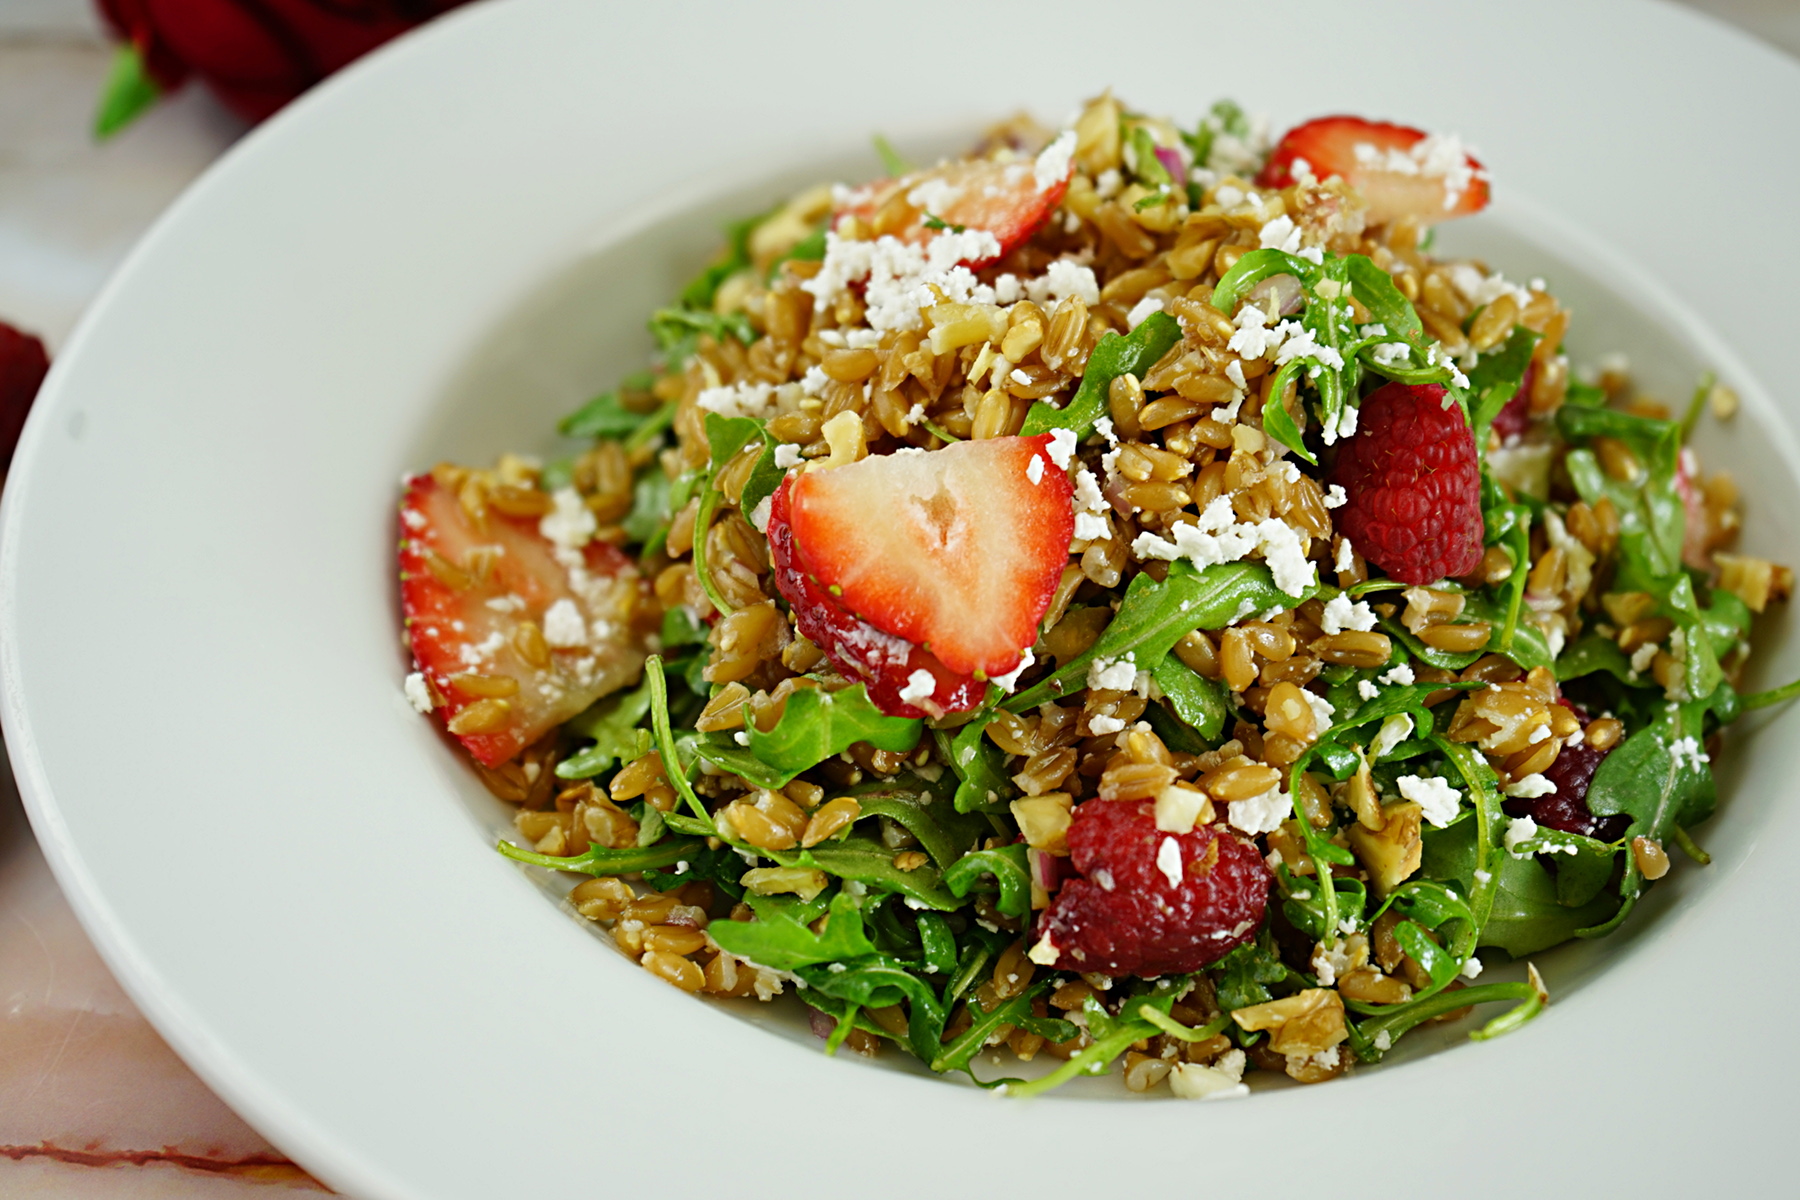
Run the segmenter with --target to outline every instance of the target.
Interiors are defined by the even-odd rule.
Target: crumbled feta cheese
[[[1095,736],[1106,736],[1122,732],[1126,727],[1125,721],[1115,717],[1103,715],[1098,715],[1090,718],[1089,723],[1090,732]]]
[[[1103,656],[1097,657],[1090,663],[1086,684],[1089,689],[1128,691],[1133,688],[1137,672],[1133,654],[1129,652],[1122,657],[1114,658]]]
[[[1241,361],[1233,359],[1228,365],[1225,372],[1227,379],[1237,388],[1241,390],[1247,390],[1248,386],[1247,380],[1243,372]],[[1235,411],[1231,418],[1235,418]]]
[[[1123,178],[1119,170],[1109,167],[1101,172],[1094,180],[1096,194],[1102,199],[1109,199],[1120,191],[1123,185]]]
[[[1183,863],[1180,846],[1175,837],[1165,836],[1160,845],[1155,860],[1157,868],[1167,880],[1171,890],[1177,890],[1181,887]]]
[[[1358,681],[1357,688],[1358,696],[1365,702],[1372,701],[1378,697],[1380,689],[1372,681],[1366,679]]]
[[[1535,838],[1538,833],[1538,827],[1533,819],[1529,817],[1512,818],[1503,837],[1503,846],[1518,859],[1528,856],[1517,851],[1518,846]]]
[[[886,235],[874,241],[847,240],[827,230],[825,253],[819,273],[801,286],[815,297],[815,311],[826,311],[854,282],[863,281],[868,327],[877,331],[921,328],[921,308],[937,302],[933,287],[947,299],[960,302],[994,303],[994,289],[979,282],[962,262],[997,258],[1002,248],[993,235],[985,230],[943,231],[919,246]]]
[[[1311,709],[1314,719],[1316,730],[1321,733],[1330,728],[1335,714],[1335,707],[1325,698],[1315,693],[1302,689],[1301,693]]]
[[[1033,453],[1026,468],[1026,476],[1033,485],[1039,484],[1043,478],[1044,470],[1044,460],[1042,456]]]
[[[1098,516],[1085,512],[1075,513],[1074,540],[1083,541],[1101,541],[1109,539],[1111,535],[1110,527],[1104,517]]]
[[[1378,761],[1389,753],[1398,745],[1409,737],[1414,729],[1414,722],[1410,715],[1403,713],[1389,716],[1383,722],[1370,746],[1370,761]]]
[[[1486,175],[1472,166],[1468,151],[1456,135],[1431,134],[1407,148],[1384,147],[1369,143],[1357,143],[1353,151],[1358,163],[1365,167],[1406,175],[1435,177],[1442,180],[1444,189],[1444,210],[1454,209],[1473,182]]]
[[[1019,662],[1012,671],[1005,674],[993,677],[992,681],[1003,690],[1010,693],[1016,688],[1018,680],[1023,671],[1033,665],[1035,661],[1034,652],[1026,647]]]
[[[1384,1053],[1392,1047],[1393,1041],[1391,1032],[1386,1029],[1380,1029],[1372,1041],[1377,1050]]]
[[[1505,786],[1504,791],[1507,796],[1515,798],[1535,798],[1554,793],[1557,789],[1556,785],[1540,773],[1532,773],[1525,776],[1512,783]]]
[[[766,533],[772,510],[772,496],[765,496],[757,504],[750,515],[750,520],[754,528],[759,532]]]
[[[1691,769],[1698,770],[1702,765],[1710,762],[1710,756],[1704,752],[1699,742],[1694,737],[1684,737],[1675,741],[1670,748],[1671,757],[1675,766],[1679,769],[1685,765]]]
[[[1630,665],[1633,672],[1640,673],[1650,668],[1657,654],[1661,648],[1659,643],[1647,643],[1638,647],[1631,656]]]
[[[434,703],[426,680],[421,672],[412,672],[406,676],[403,685],[404,694],[412,706],[421,714],[428,714],[434,709]]]
[[[1265,223],[1259,230],[1259,243],[1261,248],[1268,248],[1292,254],[1300,250],[1301,232],[1292,219],[1284,214]]]
[[[773,414],[776,402],[776,389],[772,384],[742,382],[734,384],[704,389],[697,396],[696,403],[699,408],[730,418],[737,417],[767,418]]]
[[[1042,307],[1072,296],[1077,297],[1090,307],[1099,303],[1099,286],[1092,268],[1067,257],[1050,262],[1044,275],[1036,279],[1024,281],[1026,297]]]
[[[1411,348],[1406,342],[1387,342],[1377,344],[1372,348],[1371,355],[1377,365],[1391,367],[1405,365],[1410,361]]]
[[[1396,782],[1403,798],[1419,804],[1426,820],[1436,827],[1443,828],[1454,820],[1460,806],[1461,793],[1441,778],[1406,775],[1398,778]]]
[[[1478,957],[1471,955],[1469,959],[1463,966],[1460,973],[1462,977],[1471,981],[1478,978],[1485,966]]]
[[[1277,786],[1257,796],[1229,802],[1227,814],[1228,823],[1242,832],[1253,836],[1273,832],[1292,812],[1292,798]]]
[[[802,460],[801,448],[797,445],[789,443],[780,443],[775,447],[773,460],[776,467],[785,470],[798,466]]]
[[[917,705],[920,701],[930,699],[935,693],[936,681],[930,670],[918,669],[910,674],[904,687],[898,693],[898,699],[904,703]]]
[[[585,622],[579,610],[571,599],[564,597],[552,604],[545,612],[542,627],[545,642],[553,648],[571,648],[583,646],[587,643],[588,633]]]
[[[1048,191],[1066,179],[1070,172],[1072,159],[1077,143],[1077,134],[1072,130],[1065,130],[1039,153],[1033,164],[1033,174],[1038,192]]]
[[[1053,431],[1045,450],[1058,468],[1064,470],[1068,468],[1078,444],[1076,435],[1072,430],[1060,428]],[[1082,473],[1092,482],[1092,474],[1084,469]]]
[[[1163,300],[1154,297],[1146,296],[1131,309],[1127,316],[1128,328],[1134,329],[1150,316],[1155,313],[1163,311]]]
[[[1323,611],[1320,628],[1325,634],[1332,635],[1348,630],[1363,632],[1373,630],[1377,617],[1366,601],[1351,601],[1348,596],[1340,593],[1327,602]]]
[[[1408,685],[1415,682],[1415,675],[1409,663],[1399,663],[1390,670],[1379,677],[1381,682],[1392,685]]]
[[[1347,502],[1347,494],[1342,486],[1334,483],[1328,487],[1324,501],[1326,509],[1334,509],[1344,506]]]
[[[592,538],[598,527],[594,514],[586,505],[579,493],[572,487],[562,487],[552,493],[553,511],[540,518],[539,534],[555,545],[566,550],[580,550]]]

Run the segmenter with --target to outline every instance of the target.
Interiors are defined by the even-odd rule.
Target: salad
[[[733,226],[721,257],[651,320],[657,364],[567,416],[559,430],[586,448],[558,462],[505,454],[491,468],[441,464],[405,483],[399,560],[413,704],[442,723],[493,793],[518,808],[509,859],[579,876],[568,903],[646,969],[688,993],[800,1001],[829,1050],[896,1051],[1020,1096],[1117,1065],[1130,1090],[1233,1096],[1253,1070],[1316,1083],[1381,1059],[1410,1029],[1484,1010],[1475,1039],[1516,1029],[1548,1002],[1541,975],[1483,969],[1617,929],[1654,880],[1708,860],[1693,831],[1716,806],[1711,766],[1727,724],[1800,688],[1739,694],[1754,618],[1793,591],[1789,568],[1733,552],[1741,508],[1729,477],[1703,474],[1687,440],[1698,419],[1731,419],[1736,395],[1707,378],[1678,410],[1636,392],[1620,361],[1577,373],[1562,349],[1572,316],[1542,279],[1514,282],[1481,262],[1434,257],[1432,227],[1487,205],[1489,173],[1455,138],[1343,115],[1307,121],[1275,141],[1226,101],[1191,127],[1133,111],[1107,93],[1058,132],[1015,118],[957,160],[914,167],[877,139],[886,174],[860,186],[823,185]]]

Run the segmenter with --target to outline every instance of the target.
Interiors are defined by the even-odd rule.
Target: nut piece
[[[1351,850],[1369,872],[1372,887],[1377,897],[1384,897],[1420,868],[1422,857],[1422,809],[1417,803],[1408,801],[1381,807],[1382,828],[1372,831],[1360,822],[1350,827],[1348,835]]]
[[[1270,1030],[1269,1049],[1278,1054],[1308,1056],[1322,1054],[1346,1040],[1345,1010],[1339,993],[1327,988],[1309,988],[1288,997],[1238,1009],[1232,1013],[1233,1020],[1245,1031]]]

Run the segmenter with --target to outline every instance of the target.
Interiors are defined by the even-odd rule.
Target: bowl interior
[[[652,346],[645,327],[649,312],[669,301],[718,249],[724,222],[771,206],[816,182],[871,178],[879,167],[865,147],[853,146],[718,185],[671,196],[595,233],[584,251],[521,295],[492,330],[446,371],[436,402],[397,471],[419,470],[440,459],[481,464],[508,450],[554,459],[584,447],[554,433],[557,419],[648,362]],[[1710,370],[1741,393],[1745,404],[1731,423],[1703,419],[1693,440],[1707,470],[1730,469],[1745,494],[1745,549],[1775,557],[1800,539],[1800,480],[1790,436],[1762,391],[1699,319],[1642,272],[1532,203],[1515,199],[1473,219],[1440,227],[1440,253],[1479,258],[1516,281],[1541,276],[1575,315],[1566,348],[1577,368],[1611,352],[1627,355],[1640,390],[1680,411],[1702,375]],[[1726,883],[1755,842],[1767,808],[1739,787],[1763,721],[1746,719],[1717,765],[1721,812],[1695,835],[1715,857],[1710,871],[1679,870],[1651,891],[1621,931],[1604,940],[1565,944],[1533,959],[1561,997],[1579,991],[1663,924]],[[512,836],[512,808],[490,796],[448,741],[440,762],[443,788],[486,842]],[[1758,654],[1746,677],[1746,688],[1769,686],[1794,672],[1788,620],[1778,614],[1758,621]],[[812,1052],[817,1048],[799,1005],[727,1001],[721,1007]],[[1466,1034],[1492,1013],[1482,1012],[1465,1021],[1415,1030],[1388,1058],[1384,1068],[1466,1044]],[[574,879],[523,867],[546,899],[544,920],[578,920],[562,901]],[[913,161],[929,161],[969,142],[965,130],[908,140],[901,148]],[[1488,950],[1489,979],[1523,977],[1524,967]],[[1065,1094],[1122,1095],[1114,1080],[1081,1080]],[[885,1054],[878,1062],[896,1069],[923,1072],[907,1055]],[[607,954],[613,942],[602,928],[582,922]]]

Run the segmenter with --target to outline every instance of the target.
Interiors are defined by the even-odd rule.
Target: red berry
[[[1409,215],[1426,224],[1476,212],[1486,206],[1489,196],[1485,170],[1479,161],[1459,150],[1453,140],[1442,139],[1421,147],[1429,135],[1415,128],[1350,116],[1329,116],[1309,121],[1288,131],[1274,149],[1257,182],[1263,187],[1284,188],[1295,182],[1294,161],[1302,158],[1319,181],[1337,175],[1356,188],[1368,204],[1367,223],[1378,226]]]
[[[1067,836],[1072,867],[1080,876],[1062,884],[1044,918],[1041,931],[1058,953],[1056,964],[1060,969],[1149,976],[1196,971],[1254,937],[1264,917],[1272,877],[1256,848],[1217,823],[1174,835],[1156,828],[1153,802],[1095,800],[1076,806]],[[1167,868],[1174,870],[1179,882],[1172,885]],[[1171,841],[1179,853],[1163,850]]]
[[[887,715],[911,718],[938,715],[899,698],[914,672],[925,669],[934,677],[935,687],[929,703],[943,713],[975,709],[984,699],[988,685],[970,675],[951,671],[927,651],[910,642],[878,628],[847,611],[796,561],[789,503],[791,479],[783,482],[772,497],[767,535],[775,583],[790,605],[798,631],[821,649],[832,663],[847,676],[864,680],[870,700]]]
[[[1538,797],[1507,799],[1503,809],[1513,817],[1530,817],[1537,825],[1603,841],[1615,841],[1630,824],[1631,817],[1622,813],[1597,818],[1587,806],[1586,796],[1597,768],[1610,751],[1595,749],[1585,738],[1577,744],[1564,746],[1551,766],[1541,773],[1557,790]],[[1558,701],[1580,717],[1584,731],[1589,722],[1583,710],[1565,700]]]
[[[935,238],[941,230],[925,222],[931,217],[944,226],[987,231],[1000,245],[1000,254],[963,264],[974,270],[998,259],[1031,237],[1046,222],[1064,198],[1073,170],[1072,161],[1046,186],[1040,186],[1032,161],[971,160],[950,163],[896,180],[885,180],[866,185],[852,194],[849,204],[834,214],[834,222],[849,214],[872,226],[895,198],[917,194],[924,207],[910,206],[902,214],[904,222],[894,229],[881,222],[880,232],[919,245]]]
[[[1049,452],[1050,435],[961,441],[935,451],[905,450],[788,478],[772,500],[768,529],[777,581],[801,628],[842,670],[869,680],[871,699],[896,716],[966,710],[980,701],[984,681],[1017,669],[1060,582],[1073,529],[1072,486]],[[929,670],[937,684],[915,707],[899,697],[912,673]]]
[[[1338,529],[1365,558],[1399,581],[1416,585],[1472,573],[1482,560],[1484,532],[1479,465],[1473,435],[1462,412],[1442,386],[1390,382],[1362,401],[1356,434],[1339,450],[1331,481],[1343,487],[1348,501],[1338,513]]]
[[[49,360],[41,340],[0,322],[0,471],[4,471],[9,464],[33,400],[49,368]]]
[[[400,596],[407,637],[418,669],[435,693],[434,711],[479,763],[495,768],[601,697],[638,677],[645,651],[632,622],[640,579],[625,554],[603,541],[591,540],[580,550],[560,550],[541,534],[538,519],[507,517],[490,508],[477,518],[464,509],[457,492],[425,473],[408,480],[401,507]],[[464,711],[486,702],[484,710],[459,722]]]

